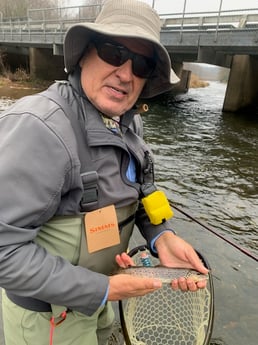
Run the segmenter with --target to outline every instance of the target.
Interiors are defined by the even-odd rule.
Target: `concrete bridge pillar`
[[[65,77],[64,67],[63,56],[57,55],[53,55],[52,49],[42,48],[29,48],[29,57],[30,73],[32,77],[40,79],[47,80],[64,79]]]
[[[172,65],[172,67],[175,72],[180,79],[180,81],[179,83],[175,85],[174,91],[177,93],[185,93],[188,91],[190,82],[191,73],[192,72],[184,69],[183,68],[183,62],[173,62]]]
[[[232,60],[232,63],[228,83],[225,97],[223,107],[223,111],[235,112],[243,108],[258,104],[258,82],[257,84],[258,76],[258,58],[254,56],[244,55],[235,55]]]

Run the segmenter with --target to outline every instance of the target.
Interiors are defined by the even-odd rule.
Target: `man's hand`
[[[161,287],[162,285],[161,281],[151,278],[143,278],[135,277],[125,274],[118,274],[110,277],[109,291],[108,300],[113,301],[132,297],[141,296],[153,292]],[[116,256],[116,261],[118,265],[122,268],[126,268],[130,266],[134,266],[135,265],[132,258],[126,253],[121,254]]]
[[[118,275],[111,276],[109,282],[109,288],[108,301],[115,301],[132,297],[142,296],[155,291],[160,288],[162,285],[161,281],[151,278],[142,278],[136,277],[126,274],[116,274]]]
[[[206,274],[210,271],[205,267],[195,251],[192,246],[182,239],[171,232],[165,232],[156,240],[155,245],[158,252],[159,258],[162,265],[170,267],[185,267],[192,268],[198,271],[203,274]],[[173,280],[172,285],[173,290],[181,289],[183,291],[191,290],[189,291],[195,291],[206,286],[207,280],[196,282],[191,278],[184,279],[183,277],[178,279]]]

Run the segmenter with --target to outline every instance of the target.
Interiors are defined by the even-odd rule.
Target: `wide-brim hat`
[[[141,1],[133,0],[106,0],[103,5],[101,10],[94,23],[90,22],[76,24],[70,27],[67,32],[64,41],[64,59],[66,72],[71,74],[79,62],[87,46],[93,37],[97,34],[115,37],[125,37],[145,40],[152,43],[155,51],[156,60],[156,66],[150,78],[148,78],[140,96],[142,98],[150,98],[170,90],[174,84],[180,80],[172,69],[169,55],[166,49],[160,42],[160,29],[161,21],[156,11],[147,4]]]

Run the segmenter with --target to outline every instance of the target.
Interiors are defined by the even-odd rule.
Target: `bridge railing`
[[[94,5],[74,6],[58,8],[52,8],[32,9],[28,10],[26,18],[6,18],[0,17],[0,41],[17,42],[31,41],[31,42],[40,40],[40,35],[42,42],[46,41],[46,35],[48,35],[48,40],[55,42],[58,35],[61,41],[66,31],[72,24],[85,21],[90,22],[94,21],[101,8],[100,4]],[[258,7],[251,9],[246,9],[221,11],[162,14],[160,17],[163,31],[175,31],[180,32],[180,40],[182,40],[184,33],[191,31],[192,32],[214,32],[216,38],[220,31],[231,30],[258,30]]]
[[[94,21],[101,9],[102,5],[100,4],[91,4],[93,5],[70,6],[54,8],[28,9],[27,14],[28,20],[43,20],[41,21],[50,20],[72,20],[76,22],[87,21]]]
[[[27,12],[27,17],[20,18],[16,17],[7,18],[1,17],[0,26],[0,34],[4,35],[19,33],[21,35],[29,33],[33,33],[37,32],[43,34],[52,32],[53,33],[64,32],[73,24],[86,21],[89,22],[93,22],[100,11],[102,5],[98,4],[96,5],[73,6],[58,8],[51,8],[29,9]]]
[[[258,7],[253,9],[229,10],[220,11],[200,12],[184,13],[164,14],[160,15],[162,26],[162,30],[171,32],[175,31],[180,34],[179,44],[183,39],[183,35],[188,32],[197,32],[201,33],[214,32],[214,40],[216,41],[220,32],[236,30],[258,30]]]
[[[185,13],[183,16],[182,13],[166,14],[159,15],[162,22],[162,26],[164,29],[177,30],[207,30],[211,28],[219,28],[217,29],[225,28],[223,29],[245,28],[254,27],[258,25],[258,8],[253,9],[228,10],[217,12],[218,11],[204,12],[199,12]]]

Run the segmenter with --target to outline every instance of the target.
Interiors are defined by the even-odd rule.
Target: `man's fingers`
[[[173,290],[179,290],[179,289],[183,291],[196,291],[199,289],[205,288],[207,284],[207,281],[205,280],[200,281],[196,282],[195,280],[190,277],[188,278],[181,277],[177,279],[175,279],[171,282],[171,286]]]
[[[128,254],[124,253],[116,255],[116,261],[118,265],[122,268],[126,268],[130,266],[134,266],[135,265],[133,260]]]

